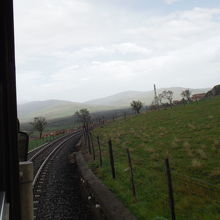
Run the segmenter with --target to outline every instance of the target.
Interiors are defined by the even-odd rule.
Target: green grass
[[[39,139],[41,138],[38,138],[34,139],[30,139],[29,142],[29,148],[28,146],[29,151],[41,145],[50,141],[49,138],[45,139],[47,138],[43,138]]]
[[[39,132],[35,130],[31,131],[30,130],[29,137],[29,148],[28,146],[29,151],[43,144],[51,141],[62,136],[62,134],[60,135],[48,137],[45,137],[39,138]],[[43,135],[46,134],[50,134],[51,132],[65,130],[70,129],[74,129],[73,126],[63,125],[61,120],[61,123],[51,124],[43,131]],[[25,129],[23,126],[22,128],[25,130]],[[77,126],[78,124],[74,125]]]
[[[117,106],[104,106],[98,105],[100,106],[90,105],[86,105],[78,103],[77,104],[73,103],[69,103],[71,104],[53,106],[52,108],[45,108],[36,112],[34,112],[34,111],[28,114],[24,115],[23,115],[20,117],[22,122],[25,123],[30,122],[34,120],[34,117],[41,116],[45,117],[48,120],[53,120],[65,117],[72,117],[73,114],[78,110],[82,108],[87,108],[90,112],[94,112],[110,110],[118,109]],[[121,108],[123,107],[118,107]]]
[[[58,135],[54,137],[54,136],[42,138],[40,139],[41,138],[30,139],[29,142],[28,151],[29,151],[37,147],[46,143],[48,143],[66,134],[61,134],[59,135]]]
[[[167,196],[167,185],[164,167],[164,159],[169,156],[173,179],[176,214],[178,220],[188,219],[197,220],[215,220],[220,219],[220,122],[220,97],[216,97],[211,99],[183,106],[178,106],[171,109],[149,112],[132,117],[126,120],[120,119],[94,131],[94,135],[99,135],[100,137],[104,163],[101,169],[96,161],[89,164],[96,174],[123,202],[139,219],[170,219],[169,208]],[[130,148],[134,169],[134,174],[137,193],[137,201],[133,198],[130,185],[126,148]],[[115,160],[116,174],[116,179],[112,180],[111,176],[107,142],[110,137],[112,140]]]

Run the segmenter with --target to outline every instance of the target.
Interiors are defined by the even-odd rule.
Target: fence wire
[[[164,161],[156,158],[137,158],[131,153],[131,157],[134,175],[134,181],[136,192],[136,199],[132,193],[131,178],[126,150],[126,148],[120,150],[114,149],[114,142],[113,144],[114,160],[115,164],[116,178],[113,180],[111,176],[111,170],[108,152],[108,144],[106,143],[100,137],[100,141],[102,150],[103,167],[99,168],[99,155],[97,141],[94,144],[96,155],[96,166],[101,171],[99,175],[110,188],[139,219],[162,220],[166,220],[171,219],[167,180]],[[202,180],[185,175],[180,171],[171,166],[171,173],[174,192],[175,210],[177,220],[220,220],[220,188],[217,187]]]

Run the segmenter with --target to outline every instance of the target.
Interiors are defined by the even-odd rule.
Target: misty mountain
[[[143,92],[137,91],[127,91],[123,92],[110,96],[98,99],[88,101],[84,103],[86,104],[112,106],[129,106],[132,100],[138,100],[142,101],[145,105],[150,105],[152,102],[154,98],[154,91],[152,90],[150,91]],[[184,90],[188,88],[176,87],[172,87],[170,88],[162,88],[157,90],[157,94],[158,94],[165,90],[170,90],[174,92],[174,100],[179,100],[182,98],[180,94]],[[192,94],[202,93],[206,93],[209,89],[210,88],[205,88],[203,89],[190,89],[191,92],[192,90]]]
[[[142,101],[145,105],[149,105],[152,103],[154,96],[154,91],[145,91],[147,92],[139,91],[127,91],[119,93],[114,95],[102,98],[89,101],[83,103],[67,101],[60,100],[56,100],[36,101],[18,105],[18,116],[21,122],[33,121],[34,117],[43,116],[48,119],[61,118],[72,115],[78,110],[82,108],[87,108],[91,112],[103,111],[115,109],[125,108],[129,107],[132,100],[138,100]],[[171,88],[166,88],[158,89],[157,92],[158,94],[165,90],[172,90],[174,93],[174,100],[178,100],[181,99],[181,92],[187,88],[175,87]],[[202,93],[206,92],[211,89],[190,89],[192,92],[192,94]]]
[[[18,104],[17,108],[18,110],[18,117],[21,122],[24,122],[33,121],[34,117],[37,117],[42,116],[48,118],[46,119],[62,118],[64,117],[73,115],[76,111],[82,108],[86,108],[91,112],[93,112],[105,110],[110,110],[115,108],[111,106],[97,106],[74,102],[69,101],[57,100],[47,100],[45,101],[36,101],[30,102],[23,104]]]
[[[20,104],[17,106],[18,110],[18,116],[21,117],[31,114],[35,112],[38,112],[46,109],[51,108],[58,106],[67,105],[72,104],[72,102],[60,100],[49,100],[45,101],[35,101],[22,104]]]

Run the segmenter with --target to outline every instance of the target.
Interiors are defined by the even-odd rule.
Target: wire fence
[[[93,136],[91,146],[92,144],[94,149],[91,152],[91,156],[93,153],[93,162],[89,164],[95,168],[96,173],[109,187],[131,210],[139,219],[166,220],[164,219],[193,220],[206,220],[211,219],[215,220],[220,219],[220,188],[203,180],[185,175],[180,170],[173,166],[167,167],[166,161],[155,158],[148,158],[146,155],[146,159],[136,157],[133,151],[126,148],[121,149],[115,148],[110,139],[108,142],[100,137]],[[167,160],[169,165],[169,160]]]
[[[33,149],[45,143],[48,143],[62,136],[72,132],[76,130],[72,129],[67,129],[65,130],[60,130],[52,131],[46,134],[43,134],[41,138],[35,138],[37,137],[33,138],[34,137],[30,138],[29,143],[29,150]]]

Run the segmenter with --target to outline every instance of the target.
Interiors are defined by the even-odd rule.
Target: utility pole
[[[158,97],[157,96],[156,86],[154,83],[154,98],[155,106],[159,109]]]

